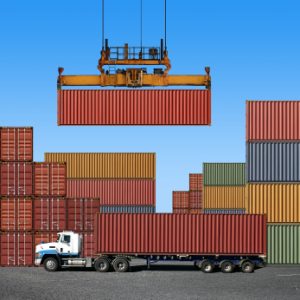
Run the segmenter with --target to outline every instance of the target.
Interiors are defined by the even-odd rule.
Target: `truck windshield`
[[[59,235],[58,233],[56,242],[59,242],[60,238],[60,233]]]

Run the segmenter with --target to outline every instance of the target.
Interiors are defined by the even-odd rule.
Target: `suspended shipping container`
[[[58,90],[58,125],[211,125],[211,94],[210,90],[201,90],[197,89],[191,90],[143,90],[134,89],[130,90]]]
[[[203,189],[203,175],[201,174],[191,174],[193,173],[189,174],[189,190],[192,191],[202,191]]]
[[[155,208],[154,206],[146,205],[126,205],[128,206],[113,205],[109,206],[105,205],[106,206],[101,205],[100,208],[100,212],[103,213],[155,213]]]
[[[187,206],[191,209],[201,209],[203,206],[202,195],[202,191],[189,191],[189,206]]]
[[[139,179],[144,178],[151,179],[155,179],[156,173],[156,160],[155,153],[45,153],[45,162],[67,163],[67,178],[82,179],[100,179],[118,179],[123,178],[132,179],[134,178]]]
[[[187,191],[173,191],[172,195],[173,203],[173,208],[189,208],[189,192]]]
[[[203,209],[203,213],[206,214],[245,214],[245,209],[209,209],[205,208],[207,209]]]

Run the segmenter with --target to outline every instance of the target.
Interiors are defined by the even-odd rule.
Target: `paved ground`
[[[300,299],[300,266],[271,266],[257,270],[252,274],[245,274],[238,272],[231,274],[224,274],[220,272],[209,274],[204,274],[189,265],[157,265],[153,266],[151,271],[147,271],[144,266],[140,265],[132,268],[130,273],[121,274],[112,272],[104,274],[89,270],[83,270],[74,269],[51,273],[46,272],[43,268],[0,268],[0,299],[103,299],[192,299],[290,299]]]

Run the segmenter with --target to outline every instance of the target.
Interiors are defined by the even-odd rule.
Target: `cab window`
[[[66,243],[70,243],[70,239],[71,239],[70,235],[64,235],[63,238],[62,242]]]

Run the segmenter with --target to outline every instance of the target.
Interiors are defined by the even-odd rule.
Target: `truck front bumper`
[[[40,266],[41,264],[42,259],[40,258],[36,258],[35,260],[35,264],[36,266]]]

